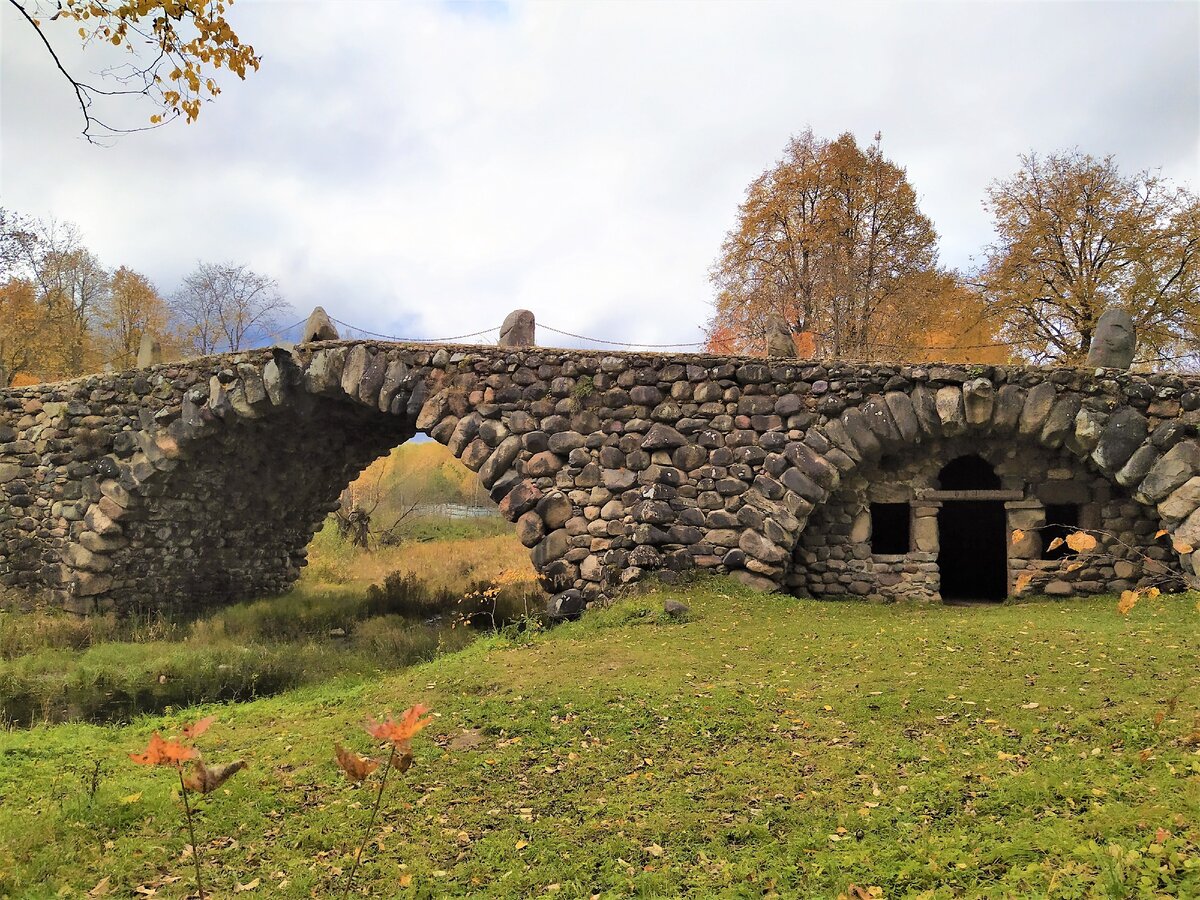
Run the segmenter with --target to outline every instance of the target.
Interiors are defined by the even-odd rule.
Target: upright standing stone
[[[136,361],[137,368],[145,368],[162,362],[161,344],[148,333],[144,333],[141,338]]]
[[[1136,351],[1136,335],[1133,320],[1125,310],[1115,307],[1108,307],[1098,320],[1088,353],[1087,362],[1088,366],[1124,369],[1128,369],[1132,362]]]
[[[784,358],[793,358],[797,355],[791,327],[784,317],[777,313],[773,313],[768,316],[766,327],[766,353],[767,357]]]
[[[300,343],[307,343],[318,341],[339,340],[339,334],[329,317],[322,307],[317,306],[311,313],[305,324]]]
[[[504,320],[500,329],[498,345],[502,347],[535,347],[535,316],[530,310],[518,309],[510,313]]]

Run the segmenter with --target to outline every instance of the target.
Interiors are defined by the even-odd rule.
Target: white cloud
[[[80,141],[72,96],[6,3],[3,13],[0,199],[17,210],[75,220],[107,263],[141,268],[169,291],[197,259],[236,260],[273,275],[302,313],[319,302],[339,318],[380,331],[430,338],[497,324],[512,307],[527,306],[548,324],[601,337],[657,342],[697,340],[711,294],[706,275],[748,182],[778,157],[788,136],[808,124],[827,137],[849,129],[864,140],[883,130],[885,152],[904,165],[943,237],[943,260],[964,267],[990,235],[981,200],[988,181],[1013,172],[1020,152],[1074,147],[1116,157],[1128,170],[1153,167],[1195,187],[1200,181],[1199,7],[1192,4],[786,4],[782,3],[526,4],[505,7],[242,0],[231,10],[235,26],[264,56],[263,69],[243,83],[231,82],[193,127],[178,125],[96,149]]]

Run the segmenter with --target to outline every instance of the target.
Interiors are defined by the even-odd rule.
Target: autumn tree
[[[1031,360],[1079,364],[1085,359],[1097,320],[1107,306],[1122,306],[1132,316],[1139,336],[1139,358],[1152,360],[1200,350],[1200,200],[1154,173],[1122,174],[1112,156],[1100,159],[1075,151],[1041,156],[1032,153],[1021,158],[1021,168],[1013,177],[992,183],[985,205],[992,215],[996,235],[978,277],[1007,337],[1020,344]]]
[[[98,259],[83,243],[75,225],[49,220],[32,222],[28,233],[19,243],[20,269],[34,284],[44,323],[39,359],[40,372],[49,377],[74,377],[84,373],[97,362],[92,345],[99,315],[109,298],[110,276]]]
[[[36,291],[33,283],[27,279],[12,277],[0,284],[0,388],[10,386],[17,375],[31,373],[37,359],[43,335],[42,316],[36,300]]]
[[[79,106],[84,125],[82,133],[91,143],[104,136],[148,129],[181,117],[190,123],[198,118],[202,102],[221,93],[216,78],[222,70],[244,79],[248,71],[259,69],[260,59],[251,45],[243,43],[224,15],[234,0],[7,0],[47,52],[52,65],[67,82]],[[89,79],[70,69],[50,36],[57,30],[65,37],[81,41],[87,56],[103,66],[99,73]],[[97,107],[101,102],[140,98],[148,104],[147,117],[136,126],[117,127]]]
[[[160,342],[170,343],[170,309],[147,277],[123,265],[112,274],[109,299],[98,318],[103,337],[102,353],[116,368],[129,368],[135,363],[143,335],[148,334]]]
[[[200,263],[192,273],[185,277],[182,287],[172,301],[171,306],[190,348],[201,355],[225,351],[237,351],[245,347],[249,337],[268,334],[278,328],[278,316],[292,314],[292,309],[280,294],[277,283],[271,278],[254,272],[244,265]]]
[[[929,346],[931,319],[937,319],[938,331],[961,343],[967,332],[986,338],[991,335],[979,301],[959,289],[954,279],[938,268],[937,235],[930,220],[920,211],[917,198],[904,170],[882,155],[880,135],[864,148],[849,133],[829,142],[807,130],[789,141],[782,159],[751,184],[739,209],[737,225],[727,236],[710,276],[717,290],[715,313],[709,324],[710,346],[728,351],[760,352],[769,318],[781,315],[795,333],[813,337],[821,354],[867,359],[904,355]]]

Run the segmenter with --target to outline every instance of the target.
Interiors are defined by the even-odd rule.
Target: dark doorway
[[[941,581],[941,594],[944,602],[963,601],[1002,601],[1007,595],[1007,579],[1006,516],[1002,501],[972,500],[968,501],[945,501],[938,514],[939,540],[940,548],[938,558]]]

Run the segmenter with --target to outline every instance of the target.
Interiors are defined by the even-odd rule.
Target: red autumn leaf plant
[[[200,900],[206,897],[202,883],[200,849],[196,839],[192,809],[188,796],[191,792],[208,795],[246,765],[243,761],[209,767],[204,762],[193,742],[216,721],[216,716],[208,716],[182,728],[180,738],[167,740],[155,731],[143,753],[129,753],[132,761],[139,765],[173,767],[179,776],[181,796],[190,837],[193,858],[196,870],[196,885]],[[185,775],[185,764],[192,760],[191,772]]]
[[[429,708],[419,703],[406,710],[397,721],[388,716],[382,723],[368,717],[365,728],[373,738],[391,744],[369,819],[356,851],[342,897],[349,897],[355,875],[376,820],[390,771],[395,768],[402,773],[407,772],[413,761],[411,742],[414,736],[433,721]],[[335,743],[335,758],[339,766],[353,782],[360,783],[379,766],[379,760],[361,756]]]

